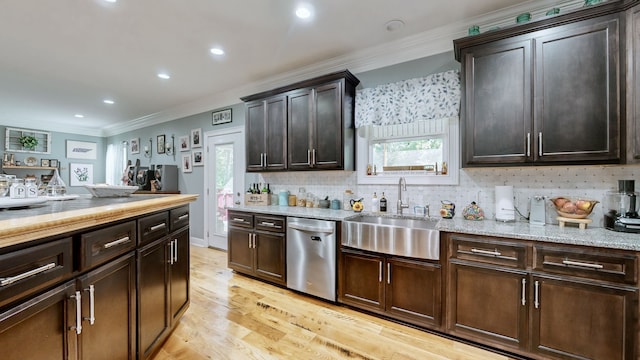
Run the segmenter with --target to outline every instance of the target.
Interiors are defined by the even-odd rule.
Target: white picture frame
[[[212,125],[216,125],[233,122],[232,121],[232,110],[233,109],[229,108],[224,110],[218,111],[212,113]]]
[[[203,166],[204,164],[203,160],[204,162],[203,150],[199,149],[201,150],[193,150],[192,153],[192,165],[195,166]]]
[[[197,128],[199,129],[192,129],[191,132],[191,148],[197,148],[202,147],[202,132],[201,128]]]
[[[92,184],[94,183],[93,178],[93,164],[89,164],[69,163],[69,172],[70,186],[82,186]]]
[[[190,139],[189,135],[179,136],[179,143],[180,151],[189,151],[190,149]]]
[[[129,143],[130,147],[130,153],[133,154],[139,154],[140,152],[140,142],[139,138],[132,138]]]
[[[93,160],[97,159],[97,143],[93,142],[80,141],[72,140],[66,140],[66,157],[70,159],[86,159]]]
[[[187,153],[182,155],[182,162],[181,160],[182,166],[182,172],[185,173],[191,173],[192,171],[192,158],[191,153]]]

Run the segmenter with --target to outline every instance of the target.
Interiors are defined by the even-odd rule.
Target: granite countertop
[[[562,228],[557,225],[548,224],[544,226],[531,225],[527,222],[514,222],[506,223],[493,220],[471,221],[460,218],[440,219],[435,228],[440,231],[502,237],[545,242],[606,248],[627,250],[640,251],[640,234],[617,232],[602,228],[590,227],[580,229],[569,224]],[[356,214],[352,211],[281,206],[235,206],[228,209],[234,210],[266,214],[311,218],[327,220],[342,221]],[[383,216],[394,216],[390,212]]]
[[[0,213],[0,248],[19,244],[30,241],[61,234],[111,222],[117,221],[187,204],[197,199],[197,195],[186,195],[133,195],[129,197],[111,198],[95,198],[88,196],[81,196],[76,199],[61,201],[48,201],[41,205],[37,205],[27,208],[3,209]]]

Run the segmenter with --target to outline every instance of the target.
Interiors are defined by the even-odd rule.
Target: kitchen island
[[[135,195],[121,198],[97,198],[81,197],[66,201],[50,201],[38,206],[0,211],[0,344],[5,359],[44,358],[77,358],[82,359],[131,358],[146,359],[151,357],[171,332],[189,305],[189,203],[196,199],[198,195]]]

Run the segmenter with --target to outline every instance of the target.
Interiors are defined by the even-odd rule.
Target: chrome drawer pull
[[[165,223],[162,223],[151,227],[150,226],[150,230],[153,231],[167,227]]]
[[[264,226],[266,226],[276,228],[281,228],[283,227],[275,224],[276,223],[268,222],[261,222],[260,224]]]
[[[83,290],[89,292],[90,310],[90,315],[88,318],[84,318],[84,320],[88,320],[92,326],[95,322],[95,297],[94,299],[95,294],[95,290],[94,285],[90,285],[89,288]]]
[[[246,222],[243,218],[233,218],[232,220],[235,222],[244,222],[242,223]]]
[[[122,244],[130,241],[130,239],[127,235],[126,237],[110,242],[103,245],[103,248],[106,249],[110,248],[114,246]]]
[[[484,255],[497,256],[501,256],[501,254],[497,249],[493,251],[484,250],[472,248],[471,251],[473,253]]]
[[[10,285],[18,281],[22,280],[26,278],[46,271],[52,269],[56,267],[56,263],[50,263],[31,270],[21,274],[12,277],[0,278],[0,286],[5,286]]]
[[[561,262],[565,265],[575,266],[588,268],[593,269],[603,269],[604,266],[600,264],[596,264],[579,262],[575,261],[568,260],[564,260]]]
[[[81,295],[80,291],[76,291],[75,293],[76,294],[71,296],[72,299],[75,299],[76,303],[76,325],[70,327],[71,329],[76,330],[76,335],[80,335],[82,331],[82,326],[81,305]]]
[[[185,214],[184,214],[178,217],[178,220],[182,220],[187,219],[189,218],[189,214],[187,213]]]

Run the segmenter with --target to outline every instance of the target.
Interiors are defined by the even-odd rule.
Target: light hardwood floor
[[[504,360],[509,358],[464,344],[309,297],[236,274],[227,268],[226,252],[191,246],[191,305],[178,325],[156,356],[154,360],[197,359],[362,359],[389,359],[398,360],[421,359],[445,359]]]

